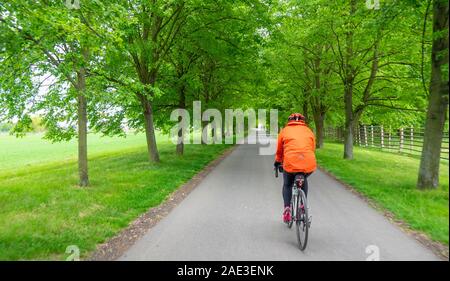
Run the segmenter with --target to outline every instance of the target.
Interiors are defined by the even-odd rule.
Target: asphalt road
[[[119,259],[124,260],[241,260],[364,260],[378,252],[380,260],[439,260],[431,251],[388,221],[385,217],[333,179],[319,171],[309,177],[309,203],[311,207],[312,221],[307,249],[303,253],[298,249],[294,227],[290,230],[281,222],[282,204],[281,189],[282,177],[276,179],[272,173],[273,155],[261,155],[258,144],[241,145],[212,171],[187,198],[146,234]]]

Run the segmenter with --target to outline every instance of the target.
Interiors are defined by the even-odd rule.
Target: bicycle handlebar
[[[283,168],[280,164],[280,166],[274,168],[275,172],[275,177],[278,178],[279,174],[279,172],[283,173]]]

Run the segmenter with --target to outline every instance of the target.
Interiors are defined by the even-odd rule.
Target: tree
[[[353,134],[365,110],[369,107],[384,107],[399,110],[421,111],[410,106],[401,106],[398,102],[402,96],[406,94],[398,83],[404,83],[404,81],[416,77],[402,77],[398,73],[410,73],[418,64],[406,55],[417,45],[410,41],[411,35],[415,30],[409,26],[410,19],[408,15],[413,8],[397,1],[382,6],[380,10],[370,10],[361,3],[354,0],[349,0],[344,6],[343,19],[331,20],[329,25],[336,43],[331,46],[338,66],[337,70],[344,88],[344,110],[345,114],[344,135],[344,159],[353,159]],[[401,18],[406,18],[402,21],[397,20]]]
[[[448,20],[449,6],[447,1],[437,0],[433,0],[433,43],[431,55],[431,80],[429,90],[428,104],[424,135],[424,142],[422,152],[417,186],[421,189],[430,188],[437,188],[439,185],[439,177],[440,155],[444,126],[448,109],[449,98],[448,77]]]
[[[167,55],[173,46],[174,41],[188,20],[188,15],[192,12],[192,8],[187,1],[126,1],[118,0],[102,4],[102,19],[108,23],[107,29],[104,25],[100,37],[111,47],[105,53],[104,66],[94,71],[119,87],[126,88],[135,98],[140,108],[142,119],[132,124],[138,126],[143,125],[146,137],[149,161],[159,162],[160,158],[156,142],[154,118],[154,102],[161,93],[157,84],[158,76]],[[123,94],[127,92],[122,90],[116,93]],[[129,110],[134,110],[137,106],[131,106]],[[130,112],[129,117],[135,114]],[[100,34],[97,30],[96,34]]]
[[[75,134],[71,124],[74,118],[77,122],[79,186],[89,186],[87,150],[87,74],[86,68],[91,60],[92,51],[90,47],[96,44],[81,23],[88,21],[82,13],[68,10],[62,2],[42,2],[22,3],[22,1],[11,1],[0,5],[0,16],[1,30],[10,41],[2,41],[1,72],[6,73],[12,69],[16,70],[11,74],[2,76],[2,86],[0,92],[3,96],[2,100],[8,109],[8,118],[16,117],[18,121],[14,129],[16,133],[21,133],[31,124],[30,113],[40,110],[46,110],[43,120],[47,129],[46,137],[53,140],[71,139]],[[41,83],[35,83],[34,78],[47,76],[44,80],[54,81],[42,100],[35,102]],[[43,24],[41,20],[48,15],[52,15],[52,19]],[[69,109],[76,100],[76,113]],[[70,125],[64,128],[58,124],[63,121]],[[66,113],[61,113],[61,107],[66,109]],[[15,83],[16,79],[20,79],[20,83]],[[26,107],[31,104],[31,108],[27,110]],[[67,102],[60,102],[67,98]],[[54,114],[57,110],[61,114]],[[65,116],[63,120],[58,117]]]
[[[285,40],[288,46],[287,53],[295,55],[297,59],[293,58],[286,58],[287,67],[291,69],[294,77],[288,78],[299,87],[294,96],[301,94],[302,98],[301,107],[305,115],[308,116],[308,106],[311,110],[316,134],[316,148],[322,148],[324,141],[324,124],[326,114],[331,106],[339,102],[338,96],[333,90],[337,81],[335,73],[332,71],[334,63],[334,59],[331,51],[331,42],[327,42],[327,38],[331,37],[330,31],[324,28],[325,24],[320,18],[322,10],[312,6],[311,4],[306,4],[295,9],[295,13],[288,18],[286,26],[283,30],[286,39]],[[298,13],[301,17],[295,17]]]
[[[166,59],[166,63],[160,76],[159,87],[164,93],[154,104],[159,110],[156,119],[158,127],[164,126],[168,119],[166,109],[172,110],[176,108],[192,110],[191,105],[193,100],[201,100],[203,109],[214,108],[219,109],[223,113],[227,107],[238,104],[236,96],[243,97],[242,93],[247,91],[248,87],[245,83],[250,84],[256,65],[254,59],[257,55],[258,48],[257,41],[260,37],[255,35],[258,27],[264,25],[264,21],[257,20],[264,17],[265,8],[254,4],[250,10],[251,3],[236,1],[232,3],[228,1],[212,2],[207,1],[202,3],[201,9],[209,13],[193,13],[177,37]],[[225,135],[225,126],[222,125],[222,133],[215,126],[216,122],[203,121],[202,126],[205,133],[217,140],[220,134]],[[177,146],[177,154],[182,154],[184,146],[180,141]],[[181,127],[179,133],[179,140],[183,140]],[[235,91],[241,92],[239,96]],[[205,135],[203,141],[209,136]]]

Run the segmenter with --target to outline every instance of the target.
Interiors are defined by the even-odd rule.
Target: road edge
[[[218,165],[234,151],[239,145],[236,144],[222,152],[218,157],[213,160],[187,182],[179,187],[173,192],[159,205],[151,208],[130,223],[127,227],[123,229],[117,234],[103,243],[97,245],[96,248],[85,260],[92,261],[112,261],[117,259],[121,256],[145,234],[149,230],[165,217],[198,186],[201,181]]]
[[[327,170],[323,167],[318,165],[318,169],[341,184],[348,190],[355,195],[365,202],[374,209],[381,213],[385,217],[393,224],[397,226],[403,232],[414,239],[433,252],[436,256],[445,261],[449,261],[449,247],[442,243],[433,240],[424,233],[416,230],[411,229],[409,225],[405,222],[401,220],[396,218],[395,214],[391,212],[372,199],[363,194],[357,190],[349,184],[338,178],[332,173]]]

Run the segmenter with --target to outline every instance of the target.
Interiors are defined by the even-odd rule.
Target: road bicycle
[[[296,227],[296,231],[298,244],[300,250],[303,251],[306,249],[308,239],[308,235],[311,222],[310,218],[308,214],[308,208],[306,195],[303,189],[303,185],[305,180],[305,176],[302,172],[296,175],[292,189],[292,196],[290,206],[291,216],[291,220],[286,224],[290,229],[295,222]],[[275,168],[275,175],[278,179],[279,172],[283,172],[282,166],[279,166],[279,169]]]

